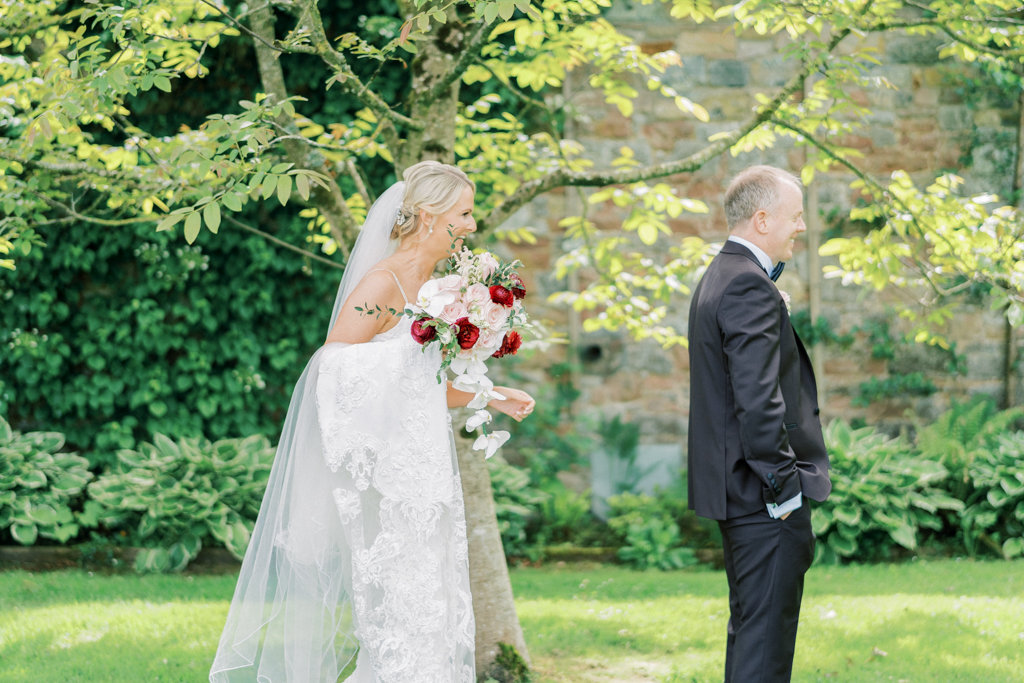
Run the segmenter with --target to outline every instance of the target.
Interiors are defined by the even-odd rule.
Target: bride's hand
[[[535,401],[529,394],[521,390],[504,387],[495,387],[495,391],[506,398],[493,400],[489,403],[489,407],[509,416],[518,421],[520,421],[529,415],[533,410],[535,406]]]

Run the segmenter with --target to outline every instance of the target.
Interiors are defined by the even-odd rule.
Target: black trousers
[[[725,671],[725,683],[777,683],[790,681],[805,574],[813,561],[814,543],[809,502],[805,499],[802,505],[785,520],[771,519],[766,510],[751,515],[719,522],[723,538],[724,558],[729,587],[729,616]]]

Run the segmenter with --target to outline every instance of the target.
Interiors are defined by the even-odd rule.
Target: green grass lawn
[[[1024,562],[980,562],[946,560],[865,567],[814,567],[808,576],[795,665],[794,681],[1018,682],[1024,680]],[[105,576],[76,571],[32,574],[18,571],[0,573],[0,682],[204,681],[234,586],[234,576]],[[512,573],[518,608],[539,682],[721,681],[727,611],[725,574],[713,571],[637,572],[617,567],[577,566],[517,569]]]

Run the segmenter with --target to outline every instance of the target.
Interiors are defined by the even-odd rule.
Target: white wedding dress
[[[468,573],[467,536],[461,485],[446,401],[446,385],[436,380],[441,360],[437,346],[424,349],[410,335],[411,320],[403,317],[396,326],[361,344],[327,343],[313,355],[294,391],[261,509],[248,547],[209,680],[218,682],[299,683],[474,683],[474,623]],[[343,281],[338,303],[351,287]],[[391,190],[379,201],[387,205]],[[357,281],[371,266],[363,266]]]
[[[379,682],[475,682],[473,663],[474,625],[468,575],[468,554],[462,493],[451,435],[444,385],[435,380],[441,359],[437,347],[425,350],[410,336],[410,320],[404,317],[398,325],[368,343],[352,346],[329,344],[322,355],[317,383],[317,405],[332,497],[352,554],[352,597],[356,637],[361,647],[352,681]]]

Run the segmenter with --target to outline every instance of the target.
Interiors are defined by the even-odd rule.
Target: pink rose
[[[484,325],[491,329],[499,329],[505,325],[510,314],[511,309],[503,305],[496,303],[488,303],[481,312]]]
[[[414,320],[411,326],[411,334],[416,341],[421,344],[425,344],[436,337],[437,333],[436,328],[432,326],[427,326],[424,324],[434,319],[430,318],[419,319]]]
[[[467,306],[461,300],[458,300],[445,306],[440,313],[438,317],[445,322],[451,325],[456,324],[458,320],[467,316],[469,312]]]
[[[481,270],[482,278],[485,280],[495,273],[499,266],[497,259],[489,252],[484,252],[477,257],[477,263]]]
[[[456,336],[460,348],[465,349],[470,349],[475,345],[480,335],[480,331],[478,327],[470,322],[468,317],[463,317],[454,322],[457,329]]]
[[[491,296],[487,287],[480,283],[474,283],[467,288],[463,299],[467,307],[471,309],[482,306],[491,301]]]
[[[481,332],[478,344],[481,348],[496,350],[501,346],[505,334],[503,330],[489,327],[485,327]]]
[[[515,298],[513,293],[508,289],[500,285],[494,285],[489,288],[489,292],[491,301],[504,306],[509,307],[513,305]]]
[[[506,355],[512,355],[516,354],[522,343],[521,335],[515,330],[508,332],[505,336],[501,346],[492,356],[496,358],[500,358]]]

